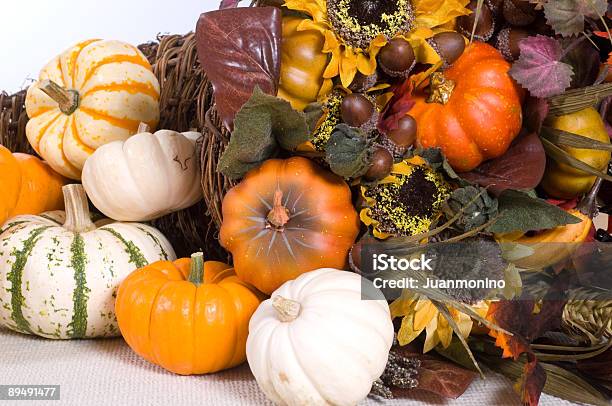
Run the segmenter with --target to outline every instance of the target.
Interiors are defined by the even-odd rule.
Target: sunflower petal
[[[419,330],[415,330],[413,327],[413,320],[414,314],[410,314],[405,316],[402,320],[400,328],[397,334],[397,338],[400,345],[401,346],[407,345],[420,335],[423,329]]]
[[[417,303],[415,307],[414,328],[416,330],[421,330],[431,323],[431,320],[434,319],[438,312],[438,311],[431,301],[424,299],[420,299]]]
[[[440,341],[437,331],[438,329],[438,317],[433,317],[427,325],[426,328],[426,337],[423,349],[423,353],[426,353],[433,349]]]

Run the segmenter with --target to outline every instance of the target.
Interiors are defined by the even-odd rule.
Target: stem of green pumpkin
[[[202,252],[198,252],[191,255],[191,269],[189,275],[188,280],[198,286],[202,284],[204,280],[204,261]]]

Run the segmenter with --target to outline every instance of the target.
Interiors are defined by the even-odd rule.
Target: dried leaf
[[[309,139],[311,134],[310,127],[312,119],[316,114],[312,111],[307,114],[295,111],[287,101],[265,94],[257,86],[251,97],[238,113],[234,122],[235,126],[230,142],[220,159],[218,166],[218,170],[225,175],[233,179],[239,179],[250,170],[258,166],[264,161],[277,155],[280,149],[292,150]]]
[[[365,133],[357,128],[350,127],[345,124],[339,124],[333,131],[325,148],[326,158],[326,162],[330,165],[330,169],[336,174],[345,178],[356,178],[365,174],[369,167],[369,148],[370,144]]]
[[[404,347],[398,347],[393,350],[406,357],[415,357],[421,360],[421,364],[418,377],[419,384],[416,390],[423,390],[447,398],[456,399],[464,393],[473,381],[479,375],[475,372],[462,367],[454,363],[443,360],[436,356],[428,354],[422,354],[418,348]],[[393,389],[394,396],[400,398],[411,392],[401,389]]]
[[[405,116],[410,110],[414,106],[415,102],[412,98],[413,86],[412,80],[408,79],[398,86],[393,91],[393,96],[386,106],[381,115],[378,125],[380,131],[385,134],[390,131],[397,129],[399,120]]]
[[[608,181],[612,181],[612,176],[599,170],[572,156],[566,151],[544,138],[543,137],[542,142],[547,154],[556,161],[587,173],[591,175],[596,176]]]
[[[564,36],[571,36],[583,32],[585,28],[585,17],[597,19],[604,15],[607,9],[607,0],[555,0],[549,1],[544,5],[544,11],[548,25],[550,25],[557,34]]]
[[[500,215],[495,223],[487,229],[489,232],[498,233],[507,233],[515,231],[531,231],[547,229],[551,229],[563,225],[581,223],[580,219],[557,207],[548,203],[542,199],[532,197],[527,193],[508,189],[501,193],[499,197],[499,209]]]
[[[528,131],[536,134],[540,133],[543,124],[549,113],[549,107],[548,100],[544,98],[537,98],[529,96],[524,103],[523,112],[524,119],[523,120],[524,126]]]
[[[276,95],[280,69],[281,11],[273,7],[253,7],[251,8],[233,8],[208,12],[201,15],[197,25],[196,32],[198,55],[202,67],[213,85],[217,109],[226,127],[232,131],[235,115],[249,99],[257,85],[267,94]]]
[[[608,348],[604,353],[592,358],[578,361],[576,366],[579,371],[600,381],[612,384],[612,349]]]
[[[592,149],[604,151],[612,151],[612,144],[601,142],[587,137],[550,127],[543,127],[542,137],[557,145],[563,145],[583,149]]]
[[[608,97],[612,95],[612,83],[605,83],[577,89],[570,90],[560,95],[552,97],[548,100],[549,108],[549,114],[557,116],[574,113],[588,107],[591,107]]]
[[[570,87],[574,89],[593,85],[598,76],[600,68],[600,59],[598,51],[587,43],[582,43],[586,37],[582,37],[572,42],[579,42],[580,44],[571,44],[570,41],[565,41],[563,44],[568,46],[562,61],[572,67],[574,74],[571,81]]]
[[[452,218],[461,212],[459,219],[455,222],[455,226],[460,228],[464,232],[466,232],[483,225],[490,221],[498,215],[498,204],[497,199],[491,198],[487,192],[479,188],[470,185],[465,187],[455,189],[447,200],[442,206],[443,211],[447,219]]]
[[[544,174],[546,163],[546,155],[540,139],[534,132],[517,138],[505,154],[495,159],[485,162],[471,172],[462,174],[463,179],[487,188],[493,195],[500,195],[505,189],[525,190],[535,188],[540,182]]]
[[[527,37],[519,42],[520,54],[518,61],[515,62],[509,72],[512,77],[523,87],[529,91],[532,96],[539,97],[550,97],[561,93],[570,86],[573,71],[572,67],[561,61],[563,51],[559,42],[553,38],[540,35]]]

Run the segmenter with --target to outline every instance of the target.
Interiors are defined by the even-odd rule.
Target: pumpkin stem
[[[69,184],[62,187],[64,198],[66,219],[63,227],[67,230],[76,233],[86,232],[91,231],[97,228],[90,218],[89,204],[85,190],[81,184]]]
[[[297,318],[301,310],[301,305],[299,302],[289,299],[277,295],[272,298],[272,304],[274,308],[277,312],[277,317],[283,322],[291,322]]]
[[[202,252],[198,252],[191,255],[191,267],[189,275],[188,280],[198,286],[202,284],[204,280],[204,261]]]
[[[597,208],[596,199],[601,187],[603,183],[603,178],[598,177],[590,191],[588,192],[578,204],[577,209],[583,214],[592,219],[597,212]]]
[[[433,72],[430,78],[430,94],[427,103],[434,103],[447,104],[456,85],[455,81],[448,79],[440,72]]]
[[[268,215],[267,220],[270,225],[276,229],[281,230],[286,224],[290,220],[289,211],[282,203],[283,192],[279,188],[275,192],[273,200],[273,206]]]
[[[74,90],[68,90],[51,80],[47,79],[41,81],[38,87],[41,90],[57,103],[60,110],[63,114],[70,115],[79,107],[80,100],[79,93]]]
[[[143,122],[140,122],[137,130],[137,134],[150,132],[151,128],[149,125]]]

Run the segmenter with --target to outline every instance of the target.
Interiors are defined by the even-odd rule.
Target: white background
[[[0,83],[0,89],[12,93],[28,85],[28,79],[36,78],[40,70],[50,59],[75,43],[89,38],[112,39],[122,40],[136,45],[153,40],[158,33],[184,34],[194,29],[200,13],[218,8],[220,0],[0,0]]]

